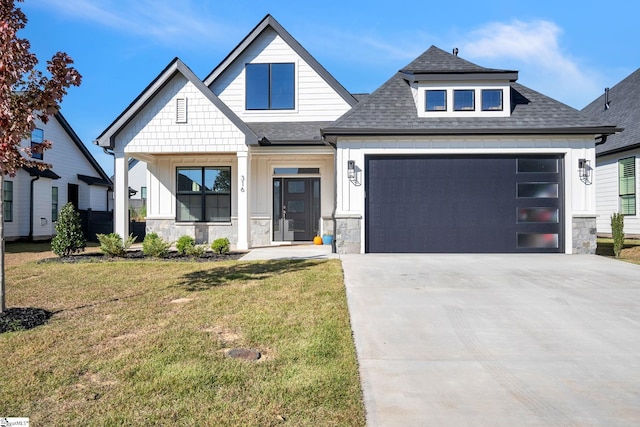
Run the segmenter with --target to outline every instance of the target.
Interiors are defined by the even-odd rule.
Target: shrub
[[[134,243],[136,238],[131,234],[124,242],[119,234],[115,233],[108,234],[96,234],[99,241],[101,250],[105,255],[113,257],[115,256],[119,257],[123,257],[130,246]]]
[[[215,239],[211,246],[212,249],[215,253],[220,254],[224,254],[229,253],[230,249],[230,243],[229,239],[225,237],[226,238],[221,238]]]
[[[188,256],[200,258],[205,256],[207,249],[207,245],[194,245],[194,246],[187,248],[186,253]]]
[[[195,247],[195,240],[193,237],[186,235],[182,235],[176,242],[176,248],[179,254],[184,255],[184,254],[188,254],[188,251],[194,247]]]
[[[624,215],[619,213],[614,213],[611,217],[611,225],[613,240],[613,249],[615,257],[618,258],[620,255],[624,242]]]
[[[83,251],[86,246],[86,240],[81,227],[80,214],[75,209],[72,203],[67,203],[61,210],[55,227],[56,235],[52,240],[51,244],[52,250],[58,257],[67,257],[74,253]]]
[[[171,243],[165,242],[157,233],[153,232],[146,235],[143,241],[142,246],[144,255],[158,258],[166,256],[171,245]]]

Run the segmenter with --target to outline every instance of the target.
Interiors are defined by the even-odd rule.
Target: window
[[[3,201],[4,205],[4,211],[3,213],[5,222],[12,222],[13,218],[13,181],[4,181],[4,187],[3,189],[4,197]]]
[[[57,221],[58,219],[58,187],[53,186],[52,188],[51,197],[52,202],[51,203],[51,210],[52,208],[51,216],[51,220],[53,221]]]
[[[447,107],[446,90],[426,90],[426,111],[446,111]]]
[[[141,187],[140,194],[141,192],[141,199],[146,200],[147,198],[147,187]]]
[[[636,190],[635,167],[635,157],[629,157],[618,161],[619,169],[619,189],[620,213],[624,215],[636,215]]]
[[[294,63],[274,63],[272,64],[247,64],[245,69],[246,75],[246,110],[263,110],[294,109],[294,95],[295,91],[294,74]]]
[[[454,111],[475,111],[475,90],[454,90]]]
[[[231,218],[231,167],[190,167],[177,169],[177,221],[216,222],[229,222]]]
[[[503,91],[500,89],[483,89],[482,92],[482,111],[503,111]]]
[[[37,128],[32,131],[31,138],[31,149],[37,148],[37,147],[44,142],[44,133],[42,129]],[[33,159],[43,160],[43,153],[41,152],[37,153],[33,152],[31,156]]]

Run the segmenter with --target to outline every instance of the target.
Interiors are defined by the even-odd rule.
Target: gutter
[[[30,203],[29,220],[30,218],[29,225],[29,233],[28,238],[29,240],[33,240],[33,234],[34,206],[34,185],[35,181],[39,180],[41,176],[37,175],[36,177],[31,179],[30,184]]]

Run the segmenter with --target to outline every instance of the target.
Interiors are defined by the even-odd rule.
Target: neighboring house
[[[355,97],[345,89],[269,14],[202,82],[176,57],[134,101],[96,140],[96,144],[113,151],[115,159],[115,231],[126,236],[128,202],[127,164],[130,157],[148,163],[147,229],[171,241],[186,233],[205,243],[226,235],[238,249],[311,240],[315,235],[335,232],[336,250],[342,253],[381,252],[593,252],[595,248],[595,192],[578,172],[578,164],[594,163],[596,140],[603,140],[617,128],[583,116],[575,110],[516,83],[518,72],[483,68],[432,47],[368,97]]]
[[[606,143],[596,147],[596,168],[597,176],[596,201],[598,218],[597,227],[599,234],[611,235],[611,215],[618,212],[624,214],[624,230],[626,235],[640,236],[639,181],[636,174],[640,169],[640,68],[594,100],[581,111],[597,119],[615,123],[625,130],[608,138]]]
[[[48,140],[52,142],[52,148],[41,154],[34,154],[33,158],[52,165],[52,169],[41,171],[36,168],[21,168],[14,177],[6,176],[4,183],[4,232],[6,240],[28,239],[37,240],[50,239],[55,233],[55,224],[59,211],[69,201],[79,210],[106,211],[111,192],[111,181],[62,115],[58,112],[45,124],[38,120],[30,140],[23,140],[21,145],[26,147]]]

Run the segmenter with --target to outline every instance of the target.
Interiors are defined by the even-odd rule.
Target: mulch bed
[[[94,262],[115,262],[127,260],[171,261],[182,262],[213,262],[237,260],[246,254],[246,252],[234,252],[222,255],[211,252],[207,252],[201,257],[194,257],[180,254],[175,251],[169,252],[165,257],[159,258],[148,257],[140,250],[133,250],[126,253],[124,257],[110,257],[98,252],[79,254],[75,254],[68,257],[61,257],[47,258],[37,262],[42,263],[56,262],[61,263]]]
[[[53,313],[40,308],[26,307],[28,308],[10,308],[0,314],[0,333],[26,330],[31,329],[44,324],[50,319]]]

